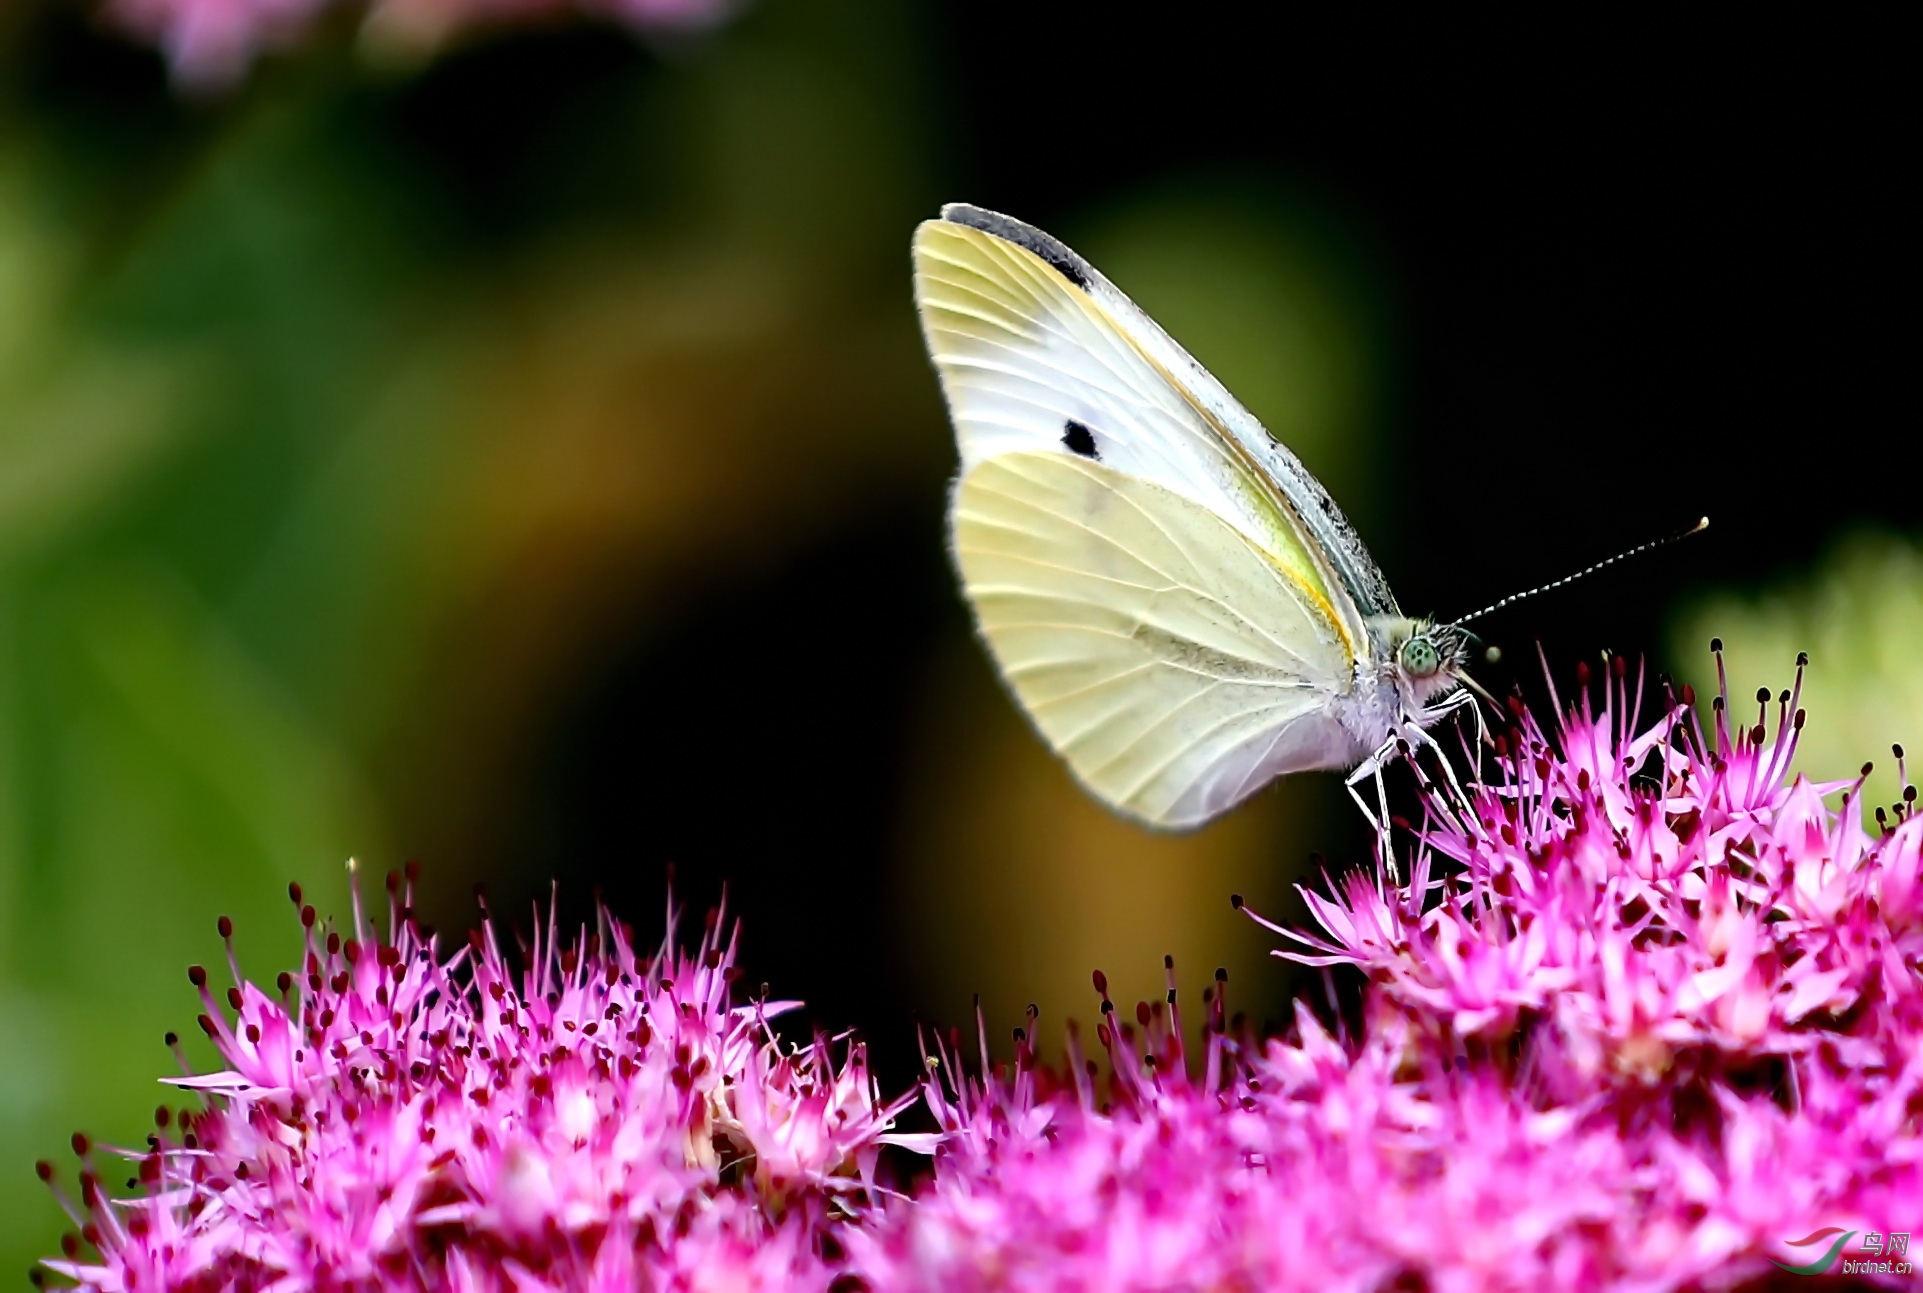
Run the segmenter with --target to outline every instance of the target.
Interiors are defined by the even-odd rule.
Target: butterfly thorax
[[[1357,662],[1356,690],[1341,711],[1341,719],[1363,753],[1374,749],[1406,721],[1422,719],[1432,700],[1458,687],[1467,647],[1467,635],[1457,626],[1398,616],[1376,616],[1367,621],[1372,646],[1367,658]]]

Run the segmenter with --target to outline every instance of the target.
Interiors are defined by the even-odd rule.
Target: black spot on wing
[[[954,203],[942,207],[942,219],[983,231],[1035,254],[1081,289],[1089,289],[1094,270],[1083,259],[1059,240],[1019,220],[968,204]]]
[[[1077,421],[1071,419],[1066,422],[1062,442],[1066,447],[1079,456],[1100,461],[1100,457],[1093,434],[1088,427]]]

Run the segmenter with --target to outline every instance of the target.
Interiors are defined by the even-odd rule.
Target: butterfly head
[[[1468,654],[1470,634],[1458,625],[1421,620],[1402,619],[1390,623],[1388,636],[1396,681],[1410,703],[1418,707],[1437,693],[1449,689],[1458,683]]]

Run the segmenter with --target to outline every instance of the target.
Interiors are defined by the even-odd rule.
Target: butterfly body
[[[1429,703],[1455,687],[1464,643],[1460,630],[1403,616],[1377,567],[1328,492],[1224,388],[1115,287],[1066,246],[1017,220],[957,204],[916,231],[916,300],[957,433],[961,465],[950,503],[951,540],[964,589],[1004,679],[1038,729],[1088,789],[1118,810],[1159,827],[1199,826],[1284,772],[1375,767],[1398,738],[1416,737],[1449,706]]]

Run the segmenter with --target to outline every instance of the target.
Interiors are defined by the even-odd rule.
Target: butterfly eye
[[[1434,675],[1440,669],[1441,661],[1437,646],[1427,636],[1415,636],[1404,642],[1399,652],[1399,661],[1404,671],[1413,678],[1426,678]]]

